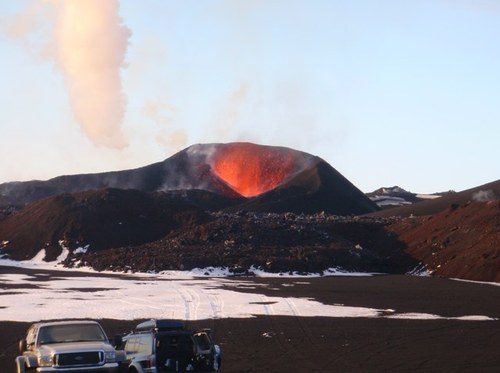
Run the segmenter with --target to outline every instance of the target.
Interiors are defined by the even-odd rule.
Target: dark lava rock
[[[327,269],[336,267],[352,271],[404,273],[415,267],[419,263],[404,253],[404,247],[395,236],[386,234],[384,227],[392,221],[383,219],[344,217],[325,214],[308,215],[245,212],[231,213],[220,212],[211,214],[212,218],[206,222],[174,231],[162,239],[141,245],[110,249],[105,253],[92,251],[82,254],[70,256],[66,261],[67,266],[73,263],[88,265],[100,270],[140,271],[185,270],[212,266],[232,269],[234,273],[242,272],[247,273],[254,267],[273,272],[288,272],[292,271],[320,273]]]

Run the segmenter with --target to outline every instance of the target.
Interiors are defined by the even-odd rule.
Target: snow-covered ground
[[[413,203],[408,201],[401,197],[389,196],[381,196],[377,195],[369,198],[374,202],[380,207],[392,205],[398,206],[405,205],[409,205]]]
[[[449,319],[438,315],[417,313],[397,313],[393,310],[340,305],[327,305],[308,298],[282,297],[273,297],[259,294],[258,287],[265,286],[244,278],[239,279],[223,277],[224,272],[216,269],[209,269],[187,272],[178,272],[174,271],[157,274],[134,274],[98,273],[89,269],[79,269],[85,276],[70,275],[69,270],[55,264],[43,262],[44,253],[41,253],[31,261],[17,262],[6,259],[0,259],[0,265],[28,268],[34,271],[28,274],[16,273],[0,273],[0,285],[6,285],[0,292],[0,320],[9,321],[34,321],[44,319],[67,318],[107,318],[128,320],[152,318],[171,318],[189,320],[197,320],[215,318],[246,318],[262,315],[349,317],[415,319]],[[478,315],[465,315],[452,319],[467,320],[494,320],[490,317]],[[36,270],[59,270],[58,274],[44,280],[44,272],[36,273]],[[307,278],[297,276],[290,286],[304,282]],[[347,275],[333,271],[325,273],[331,275]],[[271,276],[258,271],[257,276]]]

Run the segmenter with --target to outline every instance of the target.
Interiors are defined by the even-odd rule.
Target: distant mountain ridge
[[[500,199],[500,179],[486,184],[465,190],[465,191],[440,193],[441,197],[421,200],[418,203],[404,204],[390,208],[386,208],[376,212],[370,213],[370,215],[379,217],[402,216],[400,217],[418,216],[431,215],[442,211],[448,208],[452,205],[462,205],[471,202],[486,202],[492,200],[496,200]]]
[[[391,187],[382,187],[372,192],[365,194],[382,209],[395,207],[398,206],[408,205],[426,200],[438,198],[446,194],[452,193],[451,191],[443,193],[425,194],[419,194],[410,192],[398,186]]]

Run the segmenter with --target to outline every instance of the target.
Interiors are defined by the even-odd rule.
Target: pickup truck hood
[[[68,342],[64,343],[47,344],[40,346],[39,350],[41,354],[46,355],[58,353],[77,352],[94,351],[98,350],[109,351],[114,351],[114,347],[105,342]]]

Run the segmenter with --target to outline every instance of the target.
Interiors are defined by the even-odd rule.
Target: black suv
[[[136,329],[124,337],[122,347],[126,355],[125,362],[122,366],[122,371],[138,373],[187,372],[215,372],[219,370],[221,365],[221,348],[212,341],[210,329],[206,329],[194,331],[186,329],[183,322],[176,320],[157,320],[153,319],[137,325]]]

